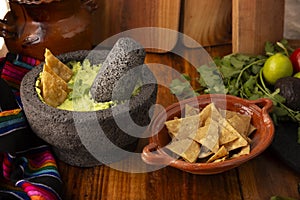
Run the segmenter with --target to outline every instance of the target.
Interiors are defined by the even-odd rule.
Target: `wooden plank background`
[[[93,18],[94,34],[94,43],[97,44],[110,37],[121,32],[132,29],[136,28],[145,27],[158,27],[165,28],[178,31],[179,27],[180,7],[180,0],[120,0],[95,0],[99,7],[94,14]],[[172,35],[167,36],[163,34],[157,38],[166,48],[166,49],[170,50],[176,45],[177,39],[177,35],[172,34]]]
[[[231,27],[232,23],[231,16],[231,11],[232,7],[231,0],[209,0],[211,1],[203,0],[142,0],[95,0],[99,7],[93,15],[94,37],[94,45],[98,44],[110,37],[121,32],[132,29],[142,27],[158,27],[165,28],[181,32],[185,34],[203,46],[214,46],[227,44],[231,44]],[[176,45],[177,41],[176,35],[165,35],[163,34],[158,38],[160,42],[170,50]],[[183,39],[182,43],[189,48],[194,48],[193,44],[187,40]],[[163,51],[153,50],[152,52],[165,52]]]
[[[183,23],[183,33],[197,41],[200,45],[205,46],[213,46],[227,44],[231,44],[232,20],[232,0],[208,0],[184,0]],[[193,48],[194,46],[187,40],[182,40],[186,47]]]
[[[280,40],[283,36],[284,4],[285,0],[186,0],[93,0],[98,4],[98,8],[93,14],[93,28],[94,32],[93,39],[94,46],[114,35],[127,30],[143,27],[159,27],[181,32],[190,37],[203,46],[207,47],[232,44],[233,48],[233,52],[250,53],[262,53],[265,41],[275,41]],[[178,38],[176,34],[167,35],[165,34],[159,34],[156,40],[164,46],[165,50],[154,50],[151,52],[164,52],[172,49],[176,46]],[[178,41],[190,48],[194,47],[188,40]]]
[[[232,42],[233,48],[233,52],[247,53],[252,54],[259,54],[264,52],[264,45],[266,41],[274,42],[279,41],[283,38],[284,18],[284,0],[232,0],[233,4],[232,5],[233,13],[232,11],[233,18],[233,22],[232,27],[233,31],[232,36],[233,40]]]

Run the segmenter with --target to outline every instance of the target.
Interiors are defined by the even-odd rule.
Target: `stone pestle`
[[[137,79],[139,76],[138,71],[133,68],[138,66],[143,65],[146,53],[143,47],[137,42],[131,38],[127,37],[124,37],[117,40],[113,47],[104,61],[101,68],[98,73],[94,81],[90,90],[92,96],[95,101],[99,102],[103,102],[113,100],[123,100],[130,96],[133,91],[136,84]]]

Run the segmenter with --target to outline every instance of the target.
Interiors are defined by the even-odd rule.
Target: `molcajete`
[[[157,88],[157,84],[152,83],[148,84],[142,84],[139,93],[131,98],[128,105],[128,110],[120,104],[108,109],[96,111],[81,112],[62,110],[49,106],[41,101],[35,87],[36,81],[43,68],[43,62],[26,74],[22,81],[20,91],[25,114],[32,129],[38,136],[53,146],[54,151],[59,159],[71,165],[83,167],[87,167],[99,165],[122,160],[122,152],[128,152],[128,150],[135,150],[139,137],[133,136],[117,124],[118,120],[128,121],[128,113],[133,123],[127,123],[128,129],[133,128],[137,125],[146,129],[151,120],[151,108],[156,102]],[[63,62],[66,63],[70,61],[81,61],[88,57],[92,64],[102,63],[105,59],[109,51],[104,50],[96,51],[90,51],[82,50],[63,54],[57,57]],[[155,79],[148,67],[143,67],[142,80],[146,80]],[[101,160],[95,158],[94,153],[101,156]]]
[[[4,20],[0,20],[0,36],[4,38],[7,48],[10,52],[30,56],[42,60],[44,59],[43,55],[46,48],[50,48],[55,55],[72,51],[92,48],[92,36],[91,13],[92,10],[96,9],[96,2],[85,0],[9,0],[10,11],[5,15]]]

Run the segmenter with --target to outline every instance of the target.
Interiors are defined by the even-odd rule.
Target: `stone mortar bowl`
[[[123,156],[120,152],[135,151],[139,138],[135,135],[127,134],[125,129],[119,127],[115,120],[117,118],[120,120],[128,120],[128,112],[136,126],[147,127],[151,120],[151,108],[156,102],[157,88],[157,84],[143,84],[139,93],[131,98],[128,104],[127,111],[121,104],[109,109],[94,111],[82,112],[62,110],[49,106],[42,102],[38,96],[35,86],[38,77],[43,68],[43,63],[42,63],[26,74],[22,81],[20,91],[25,114],[32,129],[39,137],[48,143],[53,146],[54,152],[58,159],[73,166],[86,167],[90,167],[117,161]],[[109,52],[105,50],[93,51],[82,50],[59,55],[58,58],[65,63],[75,60],[80,62],[88,56],[92,64],[102,63]],[[147,67],[147,71],[143,76],[154,76]],[[101,161],[96,155],[100,155]],[[126,127],[130,129],[135,127]]]

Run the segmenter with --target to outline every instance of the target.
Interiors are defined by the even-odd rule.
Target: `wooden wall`
[[[205,47],[224,45],[228,44],[232,45],[234,52],[253,53],[259,53],[263,52],[262,45],[265,41],[273,41],[280,40],[283,36],[283,20],[284,0],[185,0],[95,0],[99,7],[94,14],[94,43],[97,44],[110,37],[123,31],[141,27],[160,27],[178,31],[193,39],[201,45]],[[188,48],[194,48],[194,45],[187,40],[179,41],[177,37],[173,35],[167,42],[167,47],[170,49],[174,48],[177,42],[181,42]],[[161,36],[160,41],[165,42],[165,36]]]
[[[193,0],[184,0],[183,23],[183,28],[182,32],[190,37],[194,39],[203,46],[210,46],[227,44],[231,43],[232,21],[232,16],[231,18],[232,11],[232,7],[231,0]],[[194,46],[187,41],[183,41],[187,47],[192,47]]]
[[[263,53],[264,48],[264,44],[266,41],[270,41],[274,42],[283,39],[284,19],[284,0],[233,0],[233,38],[235,39],[233,43],[233,52]]]
[[[127,30],[143,27],[157,27],[166,28],[174,30],[179,30],[180,6],[180,0],[97,0],[99,8],[94,15],[94,29],[96,33],[94,38],[97,43],[101,42],[111,36]],[[168,39],[168,48],[171,49],[176,45],[177,39],[176,35]]]

